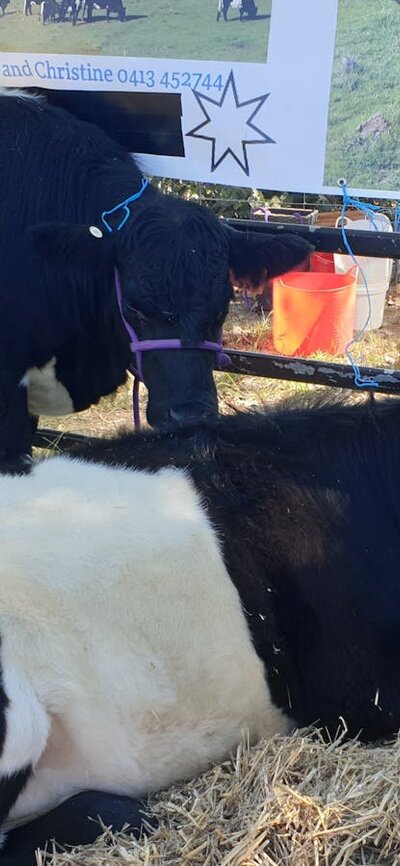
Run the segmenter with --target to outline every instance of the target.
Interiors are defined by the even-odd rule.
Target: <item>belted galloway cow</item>
[[[333,737],[339,729],[368,741],[393,735],[400,728],[400,400],[379,403],[285,408],[260,414],[223,418],[170,431],[133,434],[78,449],[75,457],[58,457],[35,464],[30,475],[0,478],[0,665],[0,822],[6,835],[1,866],[33,866],[34,848],[55,837],[59,843],[87,843],[99,833],[96,815],[118,830],[126,822],[139,829],[142,820],[140,799],[148,792],[193,776],[235,749],[245,727],[252,741],[302,725],[319,724]]]
[[[238,9],[239,11],[240,20],[242,21],[245,15],[251,19],[257,17],[257,7],[255,4],[254,0],[218,0],[217,13],[217,21],[219,21],[222,14],[225,21],[229,20],[228,19],[227,15],[229,8]]]
[[[255,284],[291,268],[308,255],[309,243],[284,234],[276,239],[230,230],[207,209],[161,192],[146,181],[131,155],[101,130],[40,98],[2,89],[0,93],[0,263],[0,471],[12,471],[24,454],[29,453],[32,439],[32,416],[64,414],[85,409],[124,383],[134,350],[141,353],[136,360],[149,393],[147,412],[149,424],[159,426],[174,419],[177,423],[217,413],[217,395],[212,374],[220,348],[221,331],[232,294],[232,279],[248,278]],[[134,332],[134,347],[121,318],[121,312]]]
[[[88,22],[92,22],[94,19],[93,10],[104,10],[106,13],[106,17],[107,21],[111,20],[111,15],[116,15],[120,21],[124,21],[126,17],[126,7],[123,5],[122,0],[85,0],[83,7],[83,16]]]

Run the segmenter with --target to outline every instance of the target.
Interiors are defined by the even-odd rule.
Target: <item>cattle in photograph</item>
[[[94,16],[93,14],[95,10],[105,10],[107,21],[114,15],[121,21],[124,21],[126,16],[126,7],[123,5],[122,0],[85,0],[83,11],[83,18],[90,22],[93,20]]]
[[[227,15],[229,8],[238,9],[239,11],[240,20],[242,21],[245,15],[249,18],[256,18],[257,14],[258,8],[255,4],[254,0],[218,0],[217,11],[217,21],[220,21],[221,14],[226,22],[228,19]]]

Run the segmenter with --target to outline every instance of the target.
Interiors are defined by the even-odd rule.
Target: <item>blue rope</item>
[[[148,181],[146,179],[142,179],[141,187],[139,191],[121,202],[111,209],[110,210],[106,210],[102,213],[101,218],[103,224],[109,233],[111,233],[115,230],[119,231],[123,228],[131,213],[129,205],[141,197],[145,191],[148,185]],[[115,229],[109,224],[107,217],[118,211],[118,210],[122,210],[125,212],[123,217]]]
[[[395,232],[399,232],[400,228],[400,203],[398,202],[396,206],[394,218],[394,230]]]
[[[349,255],[354,263],[359,269],[365,287],[368,303],[368,316],[363,326],[357,334],[347,345],[345,349],[345,353],[353,369],[355,386],[362,388],[371,388],[378,387],[379,383],[374,379],[367,377],[361,375],[359,366],[353,358],[350,350],[353,345],[362,341],[371,318],[372,309],[370,292],[366,275],[355,256],[351,247],[346,233],[345,220],[345,213],[347,208],[351,206],[364,213],[376,230],[378,227],[374,219],[375,213],[379,210],[379,206],[361,202],[348,195],[346,181],[342,180],[338,182],[342,189],[343,201],[341,212],[341,232],[344,245]]]
[[[398,202],[395,209],[394,220],[394,231],[399,233],[400,229],[400,202]],[[396,274],[398,280],[398,278],[400,265],[399,266],[399,261],[397,261],[396,266]]]

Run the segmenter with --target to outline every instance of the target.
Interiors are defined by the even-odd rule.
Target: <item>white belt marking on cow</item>
[[[194,776],[212,761],[224,758],[238,743],[242,728],[249,728],[252,740],[288,730],[287,720],[272,703],[262,663],[255,652],[237,592],[226,571],[216,537],[190,481],[181,470],[164,469],[155,474],[87,464],[59,457],[39,463],[30,476],[4,478],[0,490],[0,606],[1,662],[6,673],[12,665],[29,684],[51,723],[47,744],[26,787],[9,816],[13,823],[52,806],[69,794],[88,787],[136,795]],[[7,751],[7,772],[21,769],[20,750],[27,759],[23,728],[20,745],[13,739],[14,768]],[[5,771],[0,755],[0,776]]]
[[[28,409],[31,415],[39,415],[56,416],[74,413],[73,402],[67,389],[56,377],[56,359],[54,356],[48,363],[41,368],[35,367],[28,369],[20,384],[25,384],[28,389]]]

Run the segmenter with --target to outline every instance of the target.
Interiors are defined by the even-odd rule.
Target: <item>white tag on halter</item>
[[[96,238],[101,238],[103,237],[103,233],[99,227],[95,226],[89,226],[89,231],[92,236]]]

